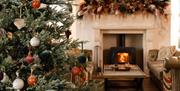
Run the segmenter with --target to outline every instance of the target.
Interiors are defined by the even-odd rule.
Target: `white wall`
[[[77,20],[76,29],[76,38],[78,38],[81,40],[86,40],[90,42],[86,44],[85,43],[85,48],[89,49],[93,49],[95,45],[95,40],[96,28],[105,29],[109,28],[107,27],[110,26],[112,30],[112,28],[117,29],[147,29],[152,31],[147,31],[148,37],[147,41],[152,44],[151,45],[149,48],[149,49],[154,48],[161,48],[159,47],[170,45],[170,20],[169,18],[167,19],[156,17],[149,15],[136,15],[124,17],[118,16],[108,15],[110,16],[101,16],[99,19],[98,17],[86,16],[82,19],[84,20]]]
[[[180,0],[171,0],[171,45],[175,45],[178,46],[178,37],[180,40],[180,25],[179,27],[180,23]],[[180,51],[180,48],[179,49]]]

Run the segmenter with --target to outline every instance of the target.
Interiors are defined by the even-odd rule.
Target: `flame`
[[[124,63],[128,62],[129,57],[128,53],[117,53],[117,62]]]

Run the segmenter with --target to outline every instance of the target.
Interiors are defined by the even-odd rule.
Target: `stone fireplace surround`
[[[99,60],[97,64],[98,64],[99,67],[103,67],[104,64],[103,61],[104,63],[103,58],[103,34],[142,34],[143,38],[142,37],[143,41],[142,39],[143,43],[143,46],[142,44],[143,48],[143,49],[146,49],[146,44],[145,46],[146,42],[146,36],[145,38],[146,34],[146,31],[148,30],[144,29],[133,29],[127,28],[129,29],[117,29],[119,30],[105,29],[107,30],[101,29],[97,31],[101,31],[98,33],[100,34],[96,36],[99,38],[97,38],[99,43],[96,43],[99,45],[98,48],[99,53],[96,55],[98,56],[96,60]],[[145,52],[145,50],[144,50],[143,51],[143,55],[146,55],[144,54]],[[146,64],[142,64],[145,66],[146,68]],[[142,59],[144,60],[144,58]],[[142,62],[144,63],[146,62]]]
[[[84,19],[77,22],[76,28],[78,31],[76,34],[77,38],[81,40],[86,40],[90,42],[84,45],[85,49],[92,49],[93,51],[93,60],[96,65],[103,68],[103,34],[142,34],[143,38],[143,63],[143,68],[146,73],[148,73],[147,63],[148,57],[147,59],[148,50],[151,49],[159,48],[163,46],[170,45],[170,20],[168,19],[164,19],[164,18],[151,15],[143,15],[139,14],[141,15],[131,15],[123,17],[121,16],[116,16],[110,15],[98,17],[93,17],[85,16]]]

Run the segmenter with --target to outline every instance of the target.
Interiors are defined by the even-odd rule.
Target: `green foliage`
[[[66,51],[70,50],[79,46],[78,40],[73,40],[66,37],[65,32],[69,30],[74,20],[73,18],[72,11],[71,0],[45,0],[46,7],[37,9],[32,8],[31,4],[33,0],[1,0],[0,3],[0,61],[0,70],[7,74],[10,79],[11,84],[7,83],[1,83],[2,88],[7,87],[5,88],[12,87],[12,83],[16,77],[15,72],[19,70],[20,78],[24,80],[25,85],[23,90],[32,91],[42,91],[50,89],[56,89],[56,90],[64,88],[71,88],[72,83],[68,82],[70,78],[67,74],[70,75],[70,69],[77,61],[76,56],[68,56]],[[33,70],[32,74],[38,77],[38,81],[36,85],[31,87],[27,84],[27,80],[31,73],[31,68]],[[30,46],[30,40],[37,35],[40,41],[40,45],[36,47]],[[35,60],[31,63],[27,63],[26,56],[31,54]],[[15,24],[17,19],[20,19],[24,21],[25,25],[23,25],[22,21],[19,25],[23,27],[19,27]]]

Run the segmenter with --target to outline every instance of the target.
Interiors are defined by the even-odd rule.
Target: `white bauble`
[[[13,82],[13,88],[19,90],[23,88],[24,86],[24,81],[22,79],[18,78],[16,78]]]
[[[7,73],[3,73],[3,79],[0,81],[3,83],[7,83],[9,81],[9,77],[5,74]]]
[[[39,38],[35,37],[33,37],[30,41],[31,46],[35,47],[40,45],[40,41]]]

